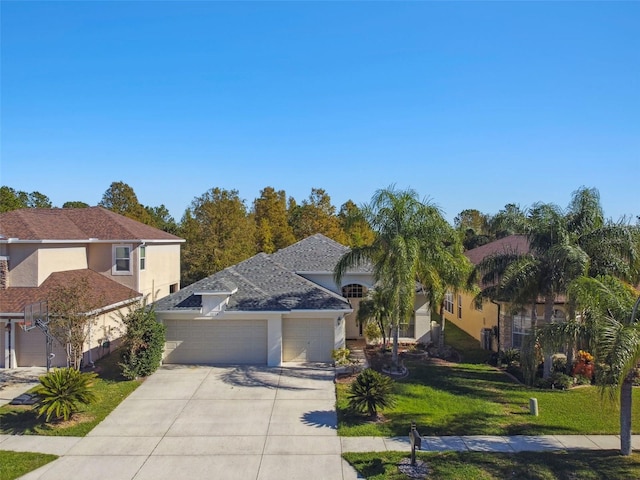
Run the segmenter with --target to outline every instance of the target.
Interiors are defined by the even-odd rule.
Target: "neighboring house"
[[[346,339],[363,337],[355,319],[358,302],[374,284],[371,269],[366,267],[354,269],[344,276],[341,286],[334,283],[333,268],[348,248],[320,234],[316,234],[270,255],[262,253],[184,288],[179,292],[155,302],[156,317],[167,326],[167,333],[164,363],[266,364],[273,366],[289,361],[328,362],[332,360],[332,350],[344,346]],[[425,299],[416,301],[417,311],[409,325],[404,326],[407,341],[426,341],[429,336],[430,316]]]
[[[480,306],[476,305],[473,294],[463,292],[449,292],[445,298],[444,315],[447,321],[451,321],[470,335],[479,340],[484,348],[494,350],[503,350],[511,348],[520,348],[524,337],[529,334],[535,319],[542,320],[544,313],[544,303],[542,299],[538,300],[533,311],[533,305],[525,309],[516,309],[507,302],[499,302],[485,299]],[[529,245],[525,235],[511,235],[467,251],[465,255],[474,265],[478,265],[483,259],[491,255],[507,253],[523,253],[529,251]],[[559,298],[554,307],[554,315],[556,319],[561,320],[565,318],[564,307],[564,298]]]
[[[46,365],[44,333],[37,328],[27,331],[20,327],[25,322],[25,310],[46,300],[50,292],[60,286],[72,284],[85,279],[91,287],[91,297],[101,300],[97,320],[92,329],[86,350],[84,362],[93,361],[108,352],[112,342],[122,335],[116,312],[126,313],[128,306],[146,296],[159,298],[179,290],[180,268],[180,244],[185,241],[175,236],[99,207],[74,209],[21,209],[0,214],[0,353],[0,368]],[[64,346],[55,344],[53,366],[66,365]]]

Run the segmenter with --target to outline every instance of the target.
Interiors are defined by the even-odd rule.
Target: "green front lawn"
[[[407,362],[410,372],[409,377],[394,384],[395,405],[382,411],[385,422],[370,423],[364,418],[348,411],[348,384],[337,384],[339,434],[345,436],[394,436],[407,435],[411,422],[415,421],[422,435],[474,435],[615,434],[619,433],[619,420],[615,405],[601,400],[600,391],[595,387],[584,387],[563,391],[541,390],[529,388],[513,382],[507,375],[487,365],[458,364],[444,365],[422,362]],[[530,397],[537,397],[540,415],[536,417],[529,414],[529,401]],[[637,389],[634,393],[634,418],[640,418],[640,393]]]
[[[36,410],[32,407],[16,406],[7,405],[0,408],[0,434],[67,436],[84,436],[100,422],[125,398],[139,386],[140,382],[127,380],[119,376],[119,368],[117,364],[119,360],[118,351],[113,353],[97,362],[97,368],[99,375],[94,384],[94,391],[97,398],[95,402],[83,408],[81,412],[75,416],[68,422],[58,424],[52,423],[45,423],[43,418],[38,418]]]
[[[636,453],[629,457],[624,457],[613,451],[573,451],[571,452],[525,452],[514,454],[467,452],[462,453],[456,452],[431,453],[417,452],[417,458],[427,463],[430,480],[502,480],[507,479],[532,480],[627,480],[640,478],[640,454]],[[401,452],[377,452],[375,453],[346,453],[342,456],[364,477],[370,480],[404,480],[409,478],[398,471],[397,463],[408,455]]]
[[[54,460],[59,457],[54,455],[37,453],[25,452],[0,451],[0,480],[13,480]]]

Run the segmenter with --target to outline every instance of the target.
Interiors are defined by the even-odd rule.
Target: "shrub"
[[[573,384],[573,377],[567,375],[560,372],[554,372],[549,378],[545,379],[541,378],[536,381],[535,386],[539,388],[552,389],[566,390],[570,388]]]
[[[393,403],[391,395],[393,381],[388,377],[381,374],[369,368],[362,371],[351,385],[349,394],[347,395],[349,402],[349,407],[356,411],[368,413],[372,417],[377,416],[378,409],[391,406]]]
[[[40,398],[36,406],[39,416],[46,416],[47,423],[53,417],[57,420],[62,419],[67,420],[80,409],[80,404],[89,404],[95,400],[95,395],[92,390],[93,380],[98,376],[94,373],[81,373],[73,368],[60,368],[51,371],[40,378],[40,384],[35,391]]]
[[[508,366],[520,360],[520,350],[512,348],[511,349],[507,349],[501,352],[501,363]]]
[[[156,321],[154,309],[144,304],[131,311],[121,319],[126,327],[124,338],[120,365],[124,376],[130,379],[147,376],[153,373],[161,363],[165,340],[165,327]]]
[[[349,360],[350,350],[347,348],[336,349],[332,350],[332,357],[336,365],[345,365],[349,364]]]
[[[379,343],[382,339],[382,335],[379,327],[376,323],[372,322],[367,322],[364,327],[364,334],[367,342],[372,343]]]

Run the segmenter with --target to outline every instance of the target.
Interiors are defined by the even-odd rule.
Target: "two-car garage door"
[[[166,320],[166,346],[164,363],[209,364],[267,364],[267,320]]]

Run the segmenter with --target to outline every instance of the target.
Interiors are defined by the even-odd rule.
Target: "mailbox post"
[[[411,447],[411,466],[415,466],[416,463],[415,458],[415,452],[416,448],[420,450],[421,448],[421,437],[419,433],[416,429],[416,423],[412,422],[410,431],[409,435]]]

